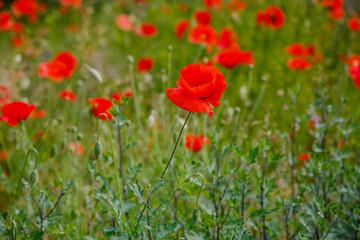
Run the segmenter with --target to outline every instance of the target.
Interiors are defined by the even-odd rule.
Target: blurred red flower
[[[81,143],[71,142],[69,144],[69,149],[74,155],[81,156],[83,155],[85,151],[83,145]]]
[[[113,102],[112,101],[105,98],[94,98],[96,99],[89,98],[88,100],[92,105],[92,111],[94,116],[97,117],[101,114],[104,113],[105,113],[110,121],[111,119],[112,121],[113,117],[110,113],[106,112],[113,106]],[[106,118],[103,114],[99,117],[104,120],[106,120]]]
[[[217,46],[219,49],[223,49],[237,46],[238,36],[232,29],[228,28],[225,27],[220,30],[219,38],[218,41]]]
[[[4,1],[0,0],[0,8],[4,7],[3,6],[3,2]]]
[[[0,160],[2,161],[6,161],[7,157],[7,155],[5,151],[6,150],[0,150]]]
[[[287,54],[294,56],[301,57],[307,57],[309,56],[309,52],[307,47],[301,43],[294,43],[294,44],[287,46],[285,50]]]
[[[190,21],[189,21],[185,19],[186,20],[182,20],[178,21],[176,25],[175,26],[175,37],[179,39],[183,37],[186,33],[188,30],[190,26]]]
[[[310,61],[309,63],[306,59],[298,58],[294,58],[296,59],[292,59],[288,60],[287,65],[287,67],[293,70],[297,70],[299,71],[303,70],[310,69],[312,65]]]
[[[136,26],[135,29],[136,36],[137,35],[141,37],[151,37],[156,35],[158,31],[155,25],[150,23],[144,23],[140,26]]]
[[[199,10],[195,12],[194,17],[198,24],[202,24],[206,25],[210,24],[212,18],[211,14],[206,11],[202,10]]]
[[[3,116],[0,117],[0,121],[4,121],[5,122],[10,126],[14,126],[18,125],[21,120],[26,120],[29,116],[32,111],[36,109],[36,105],[30,105],[24,102],[19,101],[16,101],[9,103],[2,106],[1,111],[3,115]]]
[[[240,12],[244,10],[246,5],[245,4],[243,1],[239,0],[233,0],[229,2],[227,6],[228,11],[233,12]]]
[[[185,136],[185,145],[186,149],[196,152],[200,151],[204,145],[209,144],[210,142],[210,140],[204,136],[203,135],[199,135],[189,134]]]
[[[209,66],[213,66],[214,65],[212,61],[211,60],[211,59],[206,58],[202,58],[201,60],[200,58],[199,64],[203,64]]]
[[[310,159],[310,155],[308,154],[299,154],[298,157],[299,160],[303,162],[309,161]]]
[[[213,46],[217,44],[217,34],[214,28],[213,28],[209,25],[198,25],[192,28],[188,37],[188,41],[192,43],[194,43],[205,44],[208,48],[208,50],[211,50],[211,46]]]
[[[23,24],[19,22],[16,22],[12,24],[10,30],[16,33],[20,33],[23,32],[24,28],[24,25]]]
[[[67,52],[61,52],[57,54],[53,60],[39,64],[38,69],[38,76],[41,77],[45,77],[56,82],[60,82],[64,79],[66,78],[70,78],[75,70],[76,70],[78,64],[76,59],[71,53]]]
[[[77,96],[76,95],[75,93],[69,90],[62,90],[64,91],[59,91],[58,93],[58,97],[59,97],[64,100],[69,100],[67,101],[73,102],[75,101]]]
[[[115,22],[117,26],[120,30],[127,31],[131,31],[132,29],[132,21],[130,16],[126,14],[120,14],[115,18]]]
[[[350,30],[355,31],[360,31],[360,17],[355,16],[348,20],[348,26]]]
[[[352,55],[351,57],[347,59],[347,62],[350,67],[355,66],[360,66],[360,55]]]
[[[203,0],[204,6],[210,9],[219,10],[223,9],[222,8],[222,0]]]
[[[14,36],[11,40],[11,44],[13,48],[17,49],[21,48],[21,47],[24,43],[25,39],[21,36],[17,35],[19,36]]]
[[[213,115],[213,111],[209,104],[209,103],[216,107],[220,106],[220,99],[222,94],[226,88],[226,82],[222,73],[214,67],[201,64],[190,64],[181,70],[179,79],[177,83],[178,88],[171,88],[166,90],[167,97],[177,106],[187,111],[202,113],[206,112],[209,113],[209,119]]]
[[[31,118],[36,119],[40,119],[45,117],[47,113],[48,112],[44,109],[40,109],[38,110],[32,111],[30,115],[28,116]]]
[[[124,91],[126,92],[113,93],[111,96],[111,98],[115,100],[119,103],[121,101],[122,97],[129,98],[134,94],[130,91],[132,90],[127,89],[127,90]]]
[[[285,21],[285,15],[281,9],[275,6],[268,6],[263,12],[259,11],[256,16],[256,21],[257,25],[261,25],[275,29],[279,29],[280,28],[284,25]]]
[[[11,14],[5,11],[1,11],[3,12],[0,12],[0,31],[3,31],[10,30],[12,26],[13,25],[12,20]]]
[[[82,0],[60,0],[61,5],[67,7],[72,5],[73,7],[77,9],[78,8],[82,5],[81,4]]]
[[[11,8],[15,16],[20,16],[24,15],[28,16],[28,20],[31,22],[35,22],[37,19],[37,15],[36,17],[37,12],[38,4],[36,0],[16,0],[18,1],[14,1],[11,5]]]
[[[353,80],[355,85],[360,89],[360,66],[351,66],[348,71],[350,76]]]
[[[0,107],[1,107],[5,104],[9,102],[10,98],[10,92],[9,88],[5,87],[7,86],[0,85]]]
[[[226,50],[221,52],[213,56],[214,61],[226,68],[231,69],[235,67],[239,64],[246,65],[253,65],[257,62],[253,59],[253,53],[250,51],[242,51],[239,49],[233,49],[231,50]]]
[[[137,69],[138,71],[143,73],[145,72],[149,72],[152,68],[154,64],[154,60],[151,58],[147,57],[143,57],[139,59],[137,65]]]

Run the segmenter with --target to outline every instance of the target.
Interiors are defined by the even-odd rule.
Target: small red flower
[[[130,16],[126,14],[119,14],[115,19],[116,24],[119,29],[128,32],[132,30],[132,21]]]
[[[190,64],[181,70],[179,79],[177,83],[178,88],[171,88],[166,90],[167,97],[177,106],[187,111],[202,113],[206,112],[209,113],[209,119],[213,115],[213,111],[209,104],[209,103],[216,107],[220,106],[220,99],[222,94],[226,88],[226,82],[222,73],[214,67],[201,64]]]
[[[6,161],[7,157],[7,155],[5,151],[6,150],[0,150],[0,161]]]
[[[356,66],[354,67],[360,66],[360,55],[352,55],[351,57],[347,59],[347,62],[350,67]]]
[[[356,32],[356,31],[360,31],[360,17],[352,17],[352,18],[348,20],[348,25],[349,29]]]
[[[74,155],[81,156],[83,155],[85,151],[83,145],[81,143],[71,142],[69,144],[69,149]]]
[[[10,98],[10,92],[9,88],[6,87],[2,85],[0,85],[0,107],[1,107],[9,102]]]
[[[285,50],[287,54],[294,56],[301,57],[307,57],[309,56],[309,52],[307,47],[304,45],[300,43],[294,43],[294,44],[287,46]]]
[[[316,123],[320,121],[319,117],[317,115],[313,115],[310,120],[309,124],[309,128],[312,130],[315,130],[316,126]]]
[[[151,58],[147,57],[143,57],[141,58],[140,58],[137,64],[137,69],[138,71],[143,73],[145,72],[149,72],[152,68],[154,64],[154,60]]]
[[[223,9],[222,8],[222,0],[203,0],[204,6],[210,9],[219,10]]]
[[[13,23],[10,29],[12,31],[16,33],[20,33],[23,32],[24,28],[24,25],[23,24],[19,22],[14,22],[16,23]]]
[[[138,36],[143,37],[151,37],[156,35],[158,31],[155,25],[150,23],[144,23],[140,26],[135,27],[135,32]]]
[[[24,43],[25,39],[21,36],[14,36],[11,40],[11,44],[13,48],[17,49],[21,48],[21,47]]]
[[[175,37],[179,39],[183,37],[186,33],[188,30],[190,26],[190,21],[186,20],[180,20],[180,22],[179,20],[175,26]]]
[[[337,145],[337,149],[340,150],[345,144],[345,140],[344,139],[340,141],[339,141]]]
[[[187,134],[185,138],[185,145],[186,149],[196,152],[200,151],[204,145],[209,144],[210,142],[210,140],[204,136],[202,135]]]
[[[308,154],[299,154],[298,157],[299,160],[303,162],[309,161],[310,159],[310,155]]]
[[[329,13],[329,14],[332,19],[337,21],[343,19],[343,18],[345,14],[345,12],[342,7],[338,7],[340,8],[333,8]]]
[[[227,48],[234,47],[237,45],[238,36],[232,29],[228,28],[222,28],[220,32],[218,41],[217,46],[219,49],[223,49]]]
[[[246,65],[253,65],[255,64],[255,60],[253,58],[253,53],[250,51],[242,51],[239,49],[235,49],[237,50],[227,50],[217,54],[213,56],[214,61],[226,68],[231,69],[235,67],[239,64]]]
[[[256,21],[257,25],[261,25],[275,29],[279,29],[280,28],[284,25],[285,21],[285,15],[281,9],[275,6],[268,6],[264,12],[258,12],[256,17]]]
[[[113,93],[111,96],[111,98],[115,100],[119,103],[121,101],[122,97],[129,98],[134,94],[130,91],[132,90],[125,90],[125,92],[123,93],[121,92],[117,93]]]
[[[38,4],[36,0],[17,0],[12,3],[11,8],[15,16],[20,16],[24,15],[28,16],[29,20],[34,19],[32,20],[36,19],[36,15],[38,6]]]
[[[245,4],[243,1],[239,0],[233,0],[229,2],[227,6],[228,11],[233,12],[240,12],[244,10],[246,5]]]
[[[202,24],[206,25],[210,24],[212,18],[211,14],[206,11],[200,10],[199,10],[195,12],[194,17],[198,24]]]
[[[297,70],[299,71],[309,69],[311,68],[312,64],[306,60],[301,58],[294,58],[296,59],[292,59],[288,60],[287,65],[287,67],[293,70]]]
[[[70,78],[77,67],[77,61],[76,59],[71,53],[67,52],[61,52],[56,55],[54,59],[50,61],[42,63],[38,66],[38,76],[41,77],[45,77],[56,82],[60,82],[64,79],[66,78]]]
[[[192,43],[195,43],[204,44],[208,46],[208,48],[212,48],[210,47],[216,45],[217,41],[217,34],[214,28],[213,28],[209,25],[198,25],[192,28],[188,37],[188,41]]]
[[[31,118],[36,119],[40,119],[45,117],[47,113],[48,112],[44,109],[38,109],[40,110],[36,110],[32,112],[31,113],[29,116]]]
[[[356,87],[360,89],[360,66],[350,66],[348,71],[350,76],[353,80],[355,85],[356,85]]]
[[[61,5],[66,7],[71,6],[72,6],[76,9],[78,9],[81,5],[82,0],[60,0]]]
[[[21,120],[26,120],[29,116],[32,111],[36,109],[36,105],[30,105],[24,102],[19,101],[16,101],[9,103],[2,106],[1,111],[3,115],[3,116],[0,117],[0,121],[4,121],[5,122],[10,126],[14,126],[18,125]]]
[[[58,93],[58,97],[59,97],[64,100],[69,100],[67,101],[73,102],[75,101],[77,96],[76,95],[74,92],[67,90],[62,90],[64,91],[59,91]]]
[[[10,30],[12,26],[13,25],[12,20],[11,14],[5,11],[1,12],[0,13],[0,31],[3,31]]]
[[[112,121],[113,117],[110,113],[106,112],[113,106],[113,102],[107,99],[103,98],[97,98],[93,99],[89,98],[88,100],[92,105],[92,111],[94,116],[97,117],[101,114],[104,113],[105,113],[110,121],[111,119]],[[99,117],[104,120],[106,120],[106,118],[103,114]]]

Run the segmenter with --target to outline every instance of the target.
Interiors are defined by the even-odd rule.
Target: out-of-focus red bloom
[[[127,32],[132,30],[132,21],[130,16],[126,14],[120,14],[115,18],[115,22],[117,26],[120,30],[127,31]]]
[[[190,26],[190,21],[189,21],[185,19],[186,20],[182,20],[178,21],[176,25],[175,26],[175,37],[179,39],[183,37],[186,33],[188,30]]]
[[[278,29],[282,27],[284,25],[285,21],[285,15],[281,9],[275,6],[268,6],[264,12],[258,11],[256,17],[256,21],[257,25],[261,25],[267,27],[273,28],[274,29]]]
[[[360,89],[360,66],[351,66],[349,69],[349,74],[350,76],[353,80],[355,85]]]
[[[200,10],[199,10],[195,12],[194,17],[198,24],[202,24],[206,25],[210,24],[212,18],[211,14],[206,11]]]
[[[0,85],[0,107],[4,106],[3,105],[8,103],[10,99],[10,92],[9,88],[5,87],[7,86]]]
[[[210,9],[217,10],[221,10],[222,8],[222,0],[203,0],[204,6]]]
[[[59,91],[58,93],[58,97],[59,97],[64,100],[69,100],[67,101],[73,102],[75,101],[77,96],[76,95],[75,93],[69,90],[62,90],[64,91]]]
[[[230,69],[235,67],[239,64],[246,65],[253,65],[257,62],[253,59],[253,53],[250,51],[242,51],[239,49],[235,49],[233,50],[226,50],[221,52],[213,56],[214,61],[226,68]]]
[[[341,0],[321,0],[322,5],[329,10],[329,14],[331,18],[335,20],[339,20],[343,18],[345,14],[344,10],[343,9],[343,1]]]
[[[11,43],[12,47],[13,47],[16,49],[22,48],[21,47],[24,43],[25,39],[21,36],[15,36],[11,39]]]
[[[23,24],[19,22],[14,22],[16,23],[13,23],[10,29],[12,31],[16,33],[21,33],[23,31],[24,27],[24,26]]]
[[[18,1],[14,1],[11,5],[11,8],[15,16],[20,16],[24,15],[28,16],[28,20],[31,22],[35,22],[37,19],[37,15],[36,17],[37,12],[38,4],[36,0],[16,0]]]
[[[213,46],[217,44],[217,34],[214,28],[213,28],[209,25],[198,25],[192,28],[188,37],[188,41],[192,43],[194,43],[205,44],[208,48],[208,50],[212,48],[210,47]]]
[[[140,58],[137,64],[137,69],[138,71],[143,73],[145,72],[149,72],[152,68],[154,64],[154,60],[151,58],[147,57],[143,57],[141,58]]]
[[[128,89],[123,92],[115,93],[114,92],[111,96],[111,98],[115,100],[119,103],[121,101],[122,97],[129,98],[133,95],[133,94],[131,90]]]
[[[38,109],[40,110],[36,110],[32,112],[31,113],[29,116],[31,118],[36,119],[40,119],[45,117],[47,113],[48,112],[44,109]]]
[[[334,20],[339,20],[343,19],[343,18],[345,14],[345,10],[344,12],[343,8],[333,8],[329,13],[331,18]]]
[[[310,155],[308,154],[299,154],[298,157],[299,160],[303,162],[309,161],[310,159]]]
[[[71,6],[72,6],[77,9],[78,8],[82,5],[81,4],[82,0],[60,0],[61,5],[66,7]]]
[[[312,130],[315,130],[316,126],[316,123],[320,121],[320,119],[317,115],[313,115],[310,120],[309,124],[309,128]]]
[[[186,13],[189,9],[189,6],[187,4],[183,3],[179,3],[177,6],[180,12]]]
[[[339,141],[337,145],[337,149],[340,150],[345,144],[345,140],[340,140],[342,141]]]
[[[7,155],[5,151],[6,150],[0,150],[0,161],[6,161],[7,157]]]
[[[354,67],[360,66],[360,55],[352,55],[351,57],[347,59],[347,62],[350,67],[356,66]]]
[[[41,13],[42,14],[46,12],[48,8],[47,4],[45,3],[39,3],[38,8],[38,13]]]
[[[236,45],[239,37],[238,36],[232,29],[228,28],[224,27],[226,28],[222,28],[220,32],[218,41],[217,46],[219,49],[223,49],[233,47]]]
[[[92,105],[92,111],[94,116],[97,117],[101,114],[104,113],[105,113],[110,121],[111,119],[112,121],[113,117],[110,113],[106,112],[113,106],[113,102],[112,101],[105,98],[94,98],[96,99],[89,98],[88,100]],[[106,118],[103,114],[99,117],[104,120],[106,120]]]
[[[3,115],[3,116],[0,117],[0,121],[4,121],[5,122],[10,126],[14,126],[18,125],[21,120],[26,120],[29,116],[32,111],[36,109],[36,105],[30,105],[24,102],[19,101],[16,101],[9,103],[2,106],[1,111]]]
[[[199,64],[203,64],[209,66],[213,66],[214,65],[212,61],[211,60],[211,59],[206,58],[202,58],[201,60],[200,58]]]
[[[294,44],[287,46],[285,50],[289,55],[300,57],[307,57],[309,56],[309,52],[307,47],[304,45],[300,43],[294,43]]]
[[[4,7],[3,6],[3,2],[4,1],[0,0],[0,8]]]
[[[0,31],[10,30],[12,26],[13,25],[12,20],[11,14],[5,11],[1,12],[0,13]]]
[[[186,149],[196,152],[200,151],[204,145],[209,144],[210,142],[210,140],[204,136],[203,135],[199,135],[189,134],[185,136],[185,145]]]
[[[299,71],[303,70],[310,69],[312,65],[310,61],[309,63],[306,59],[298,58],[294,58],[296,59],[292,59],[288,60],[287,65],[287,67],[293,70],[297,70]]]
[[[150,23],[144,23],[140,26],[136,26],[135,28],[135,32],[138,36],[143,37],[151,37],[156,35],[158,31],[155,25]]]
[[[356,32],[356,31],[360,31],[360,17],[355,16],[355,17],[350,18],[348,21],[348,25],[349,29]]]
[[[74,155],[81,156],[83,155],[85,151],[83,145],[81,143],[71,142],[69,144],[69,149]]]
[[[233,12],[240,12],[244,10],[246,5],[245,4],[243,1],[239,0],[233,0],[229,2],[227,6],[228,11]]]
[[[61,52],[56,55],[54,59],[50,61],[42,63],[38,66],[38,76],[41,77],[45,77],[56,82],[60,82],[64,79],[66,78],[70,78],[75,70],[76,70],[78,64],[76,59],[71,53],[67,52]]]
[[[79,29],[79,25],[76,23],[71,23],[66,26],[66,31],[69,33],[74,33],[78,31]]]
[[[201,64],[190,64],[181,70],[179,79],[177,83],[178,88],[171,88],[166,90],[167,97],[177,106],[187,111],[202,113],[206,112],[209,113],[209,119],[213,115],[213,111],[209,104],[209,103],[217,108],[220,104],[220,99],[222,94],[226,88],[226,82],[222,73],[214,67]]]

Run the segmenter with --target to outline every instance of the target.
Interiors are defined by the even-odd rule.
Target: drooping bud
[[[199,209],[195,209],[193,210],[193,214],[192,218],[193,224],[197,224],[200,220],[200,211]]]
[[[100,159],[102,154],[102,146],[100,142],[96,142],[94,149],[94,151],[96,159]]]
[[[37,183],[38,179],[38,174],[36,170],[32,170],[29,175],[29,182],[30,186],[33,186]]]

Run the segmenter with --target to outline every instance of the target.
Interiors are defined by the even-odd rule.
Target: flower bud
[[[36,170],[32,170],[29,175],[29,183],[32,187],[33,186],[37,183],[38,179],[38,174]]]
[[[102,154],[102,146],[100,142],[96,142],[94,149],[94,151],[96,159],[100,159],[100,158]]]
[[[55,156],[57,151],[57,149],[56,145],[52,145],[50,151],[50,156],[51,158]]]
[[[200,220],[200,211],[199,209],[195,209],[193,210],[193,214],[192,218],[193,224],[197,224]]]

